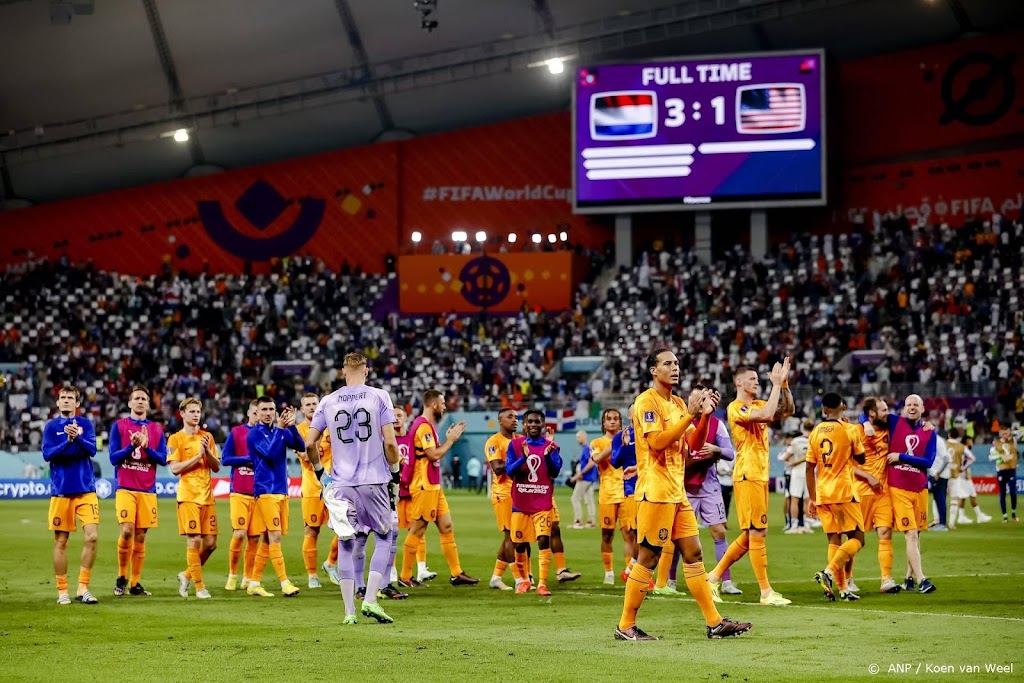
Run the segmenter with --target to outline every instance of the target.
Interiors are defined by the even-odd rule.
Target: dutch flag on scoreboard
[[[654,91],[618,91],[598,93],[592,96],[590,117],[591,129],[591,138],[595,140],[615,140],[638,139],[654,137],[657,131],[657,97]]]
[[[557,431],[573,430],[576,426],[576,418],[574,408],[567,410],[545,410],[545,422],[547,427],[552,427]]]
[[[738,114],[737,129],[740,134],[766,134],[799,132],[805,129],[806,111],[803,84],[773,84],[744,87],[737,90],[738,106]]]

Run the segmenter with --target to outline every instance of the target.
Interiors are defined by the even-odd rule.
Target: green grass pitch
[[[499,539],[487,497],[457,492],[449,494],[464,571],[483,580],[479,587],[449,587],[435,529],[428,531],[430,566],[441,575],[429,588],[415,589],[408,601],[383,603],[397,623],[383,626],[362,617],[356,627],[340,627],[343,610],[339,591],[327,581],[321,590],[305,589],[298,501],[292,501],[292,532],[284,541],[289,574],[303,592],[296,599],[261,599],[224,591],[229,535],[224,532],[204,574],[215,599],[204,602],[178,597],[175,574],[184,568],[184,541],[177,536],[173,500],[160,502],[161,527],[150,532],[143,582],[153,597],[113,597],[117,541],[112,499],[101,503],[100,547],[91,585],[101,604],[57,606],[45,501],[0,502],[0,681],[229,681],[255,676],[265,680],[440,681],[730,681],[838,681],[913,678],[965,681],[1020,680],[1024,673],[1024,526],[994,522],[923,537],[924,567],[939,588],[935,594],[878,595],[877,542],[872,534],[856,562],[855,574],[864,598],[856,604],[827,603],[811,577],[825,562],[824,534],[784,536],[778,513],[768,533],[769,573],[775,587],[795,602],[790,608],[769,608],[756,605],[756,585],[746,558],[734,567],[734,579],[746,593],[722,606],[723,615],[755,623],[753,631],[740,639],[707,641],[698,608],[692,599],[648,598],[640,613],[639,625],[662,639],[655,643],[624,643],[611,638],[622,606],[622,585],[602,586],[598,531],[563,529],[569,566],[584,575],[578,582],[553,586],[553,597],[519,596],[486,588]],[[81,541],[79,532],[69,543],[69,581],[74,591]],[[895,573],[901,574],[905,563],[902,538],[895,539]],[[701,531],[707,566],[713,565],[713,547],[707,530]],[[558,493],[563,517],[571,510],[567,489]],[[1014,673],[986,673],[985,665],[1011,665]],[[991,515],[999,509],[993,497],[982,497],[983,505]],[[615,571],[622,570],[621,543],[616,538]],[[271,566],[264,585],[278,589]],[[770,510],[779,511],[782,502],[774,495]],[[227,501],[218,501],[222,519],[226,517]],[[326,535],[321,540],[321,558],[327,549]],[[978,672],[959,670],[976,664]]]

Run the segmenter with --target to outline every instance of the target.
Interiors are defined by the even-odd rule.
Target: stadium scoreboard
[[[822,205],[826,203],[824,53],[818,50],[798,52],[698,57],[648,62],[587,66],[576,69],[573,93],[573,134],[574,210],[578,213],[614,213],[663,210]]]

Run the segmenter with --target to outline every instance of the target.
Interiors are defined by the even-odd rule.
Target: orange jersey
[[[214,504],[211,470],[202,458],[196,467],[180,475],[180,480],[177,487],[177,502],[191,502],[203,505],[210,505]],[[220,454],[211,434],[203,429],[191,436],[182,430],[167,438],[167,462],[186,462],[202,452],[202,439],[204,435],[210,436],[212,452],[219,461]]]
[[[600,476],[599,489],[599,504],[614,504],[621,503],[625,500],[624,487],[624,482],[621,469],[612,466],[611,461],[611,455],[595,465]],[[591,460],[596,455],[611,447],[612,438],[606,435],[593,439],[590,443]]]
[[[863,497],[887,492],[887,458],[889,451],[889,430],[875,427],[875,433],[871,436],[864,435],[864,425],[860,423],[857,427],[864,446],[865,462],[860,468],[878,479],[880,483],[880,490],[872,489],[864,480],[855,477],[854,495],[859,499]]]
[[[736,454],[733,475],[733,481],[747,480],[768,482],[769,464],[769,443],[768,423],[752,421],[749,417],[752,412],[764,406],[766,402],[762,400],[747,402],[736,399],[728,405],[727,415]]]
[[[511,442],[511,438],[507,438],[499,432],[491,436],[484,445],[485,461],[488,468],[490,462],[495,461],[506,462],[508,447]],[[508,498],[511,494],[512,482],[507,473],[493,478],[491,497],[494,502]]]
[[[635,499],[661,503],[681,503],[686,500],[683,488],[683,482],[686,447],[682,437],[662,451],[657,451],[648,443],[647,435],[668,430],[686,418],[688,414],[685,403],[680,397],[672,395],[669,400],[664,399],[652,388],[639,395],[634,403],[633,424],[636,436],[636,452],[638,475],[635,487]]]
[[[826,420],[816,426],[809,436],[809,445],[806,458],[807,462],[816,464],[816,504],[830,504],[851,502],[855,501],[854,492],[854,457],[864,455],[864,448],[861,438],[862,431],[859,426],[833,420]]]
[[[425,455],[426,449],[436,448],[440,446],[435,441],[434,430],[429,422],[424,421],[417,428],[413,436],[413,443],[415,454],[415,467],[410,486],[410,491],[429,490],[427,491],[440,490],[441,486],[430,482],[428,472],[428,467],[437,467],[440,463],[431,463]]]
[[[322,486],[316,477],[312,466],[307,460],[299,458],[302,473],[301,492],[301,497],[320,497]],[[330,434],[325,431],[321,436],[319,445],[321,450],[321,465],[329,474],[332,464],[332,456]],[[295,425],[304,441],[310,429],[309,421]]]

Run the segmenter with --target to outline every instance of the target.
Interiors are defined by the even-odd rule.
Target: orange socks
[[[317,538],[303,535],[302,549],[305,566],[308,576],[315,576],[317,573]]]
[[[417,553],[421,543],[421,539],[410,532],[406,535],[403,546],[402,568],[400,574],[400,580],[407,582],[411,580],[413,567],[415,566]]]
[[[493,572],[493,576],[502,577],[508,565],[508,563],[501,560],[497,560]]]
[[[206,586],[203,581],[201,567],[200,550],[187,547],[186,554],[188,568],[186,572],[186,577],[191,579],[194,583],[197,591],[202,589]]]
[[[118,577],[122,576],[127,578],[129,571],[129,562],[133,543],[131,539],[126,539],[119,535],[117,542],[118,566]]]
[[[267,543],[261,540],[255,555],[253,570],[251,576],[251,581],[256,584],[260,583],[267,564],[270,559],[269,547]]]
[[[440,534],[440,542],[442,551],[448,564],[451,576],[457,576],[462,574],[462,570],[459,559],[456,543],[452,533]]]
[[[59,594],[66,594],[68,590],[68,584],[67,575],[65,574],[63,575],[56,575],[56,583],[57,589]]]
[[[619,630],[626,630],[636,625],[636,615],[647,594],[653,571],[635,562],[626,583],[624,603],[619,625]]]
[[[232,536],[229,546],[229,575],[237,575],[239,561],[242,554],[242,550],[244,539]]]
[[[700,562],[691,564],[683,563],[683,569],[686,585],[698,604],[708,626],[716,626],[723,620],[714,603],[704,564]]]
[[[881,576],[883,580],[891,577],[893,561],[892,539],[878,540],[878,556]]]
[[[751,535],[749,538],[749,555],[754,574],[758,582],[762,592],[771,588],[768,578],[767,565],[767,554],[764,536],[755,536]]]
[[[133,545],[132,552],[130,578],[129,585],[133,586],[139,583],[146,554],[146,549],[145,542],[136,541]]]
[[[243,577],[250,578],[253,574],[257,550],[260,543],[258,539],[254,541],[250,539],[247,544],[245,553],[243,569]]]
[[[334,536],[331,543],[329,554],[328,558],[327,563],[332,566],[336,566],[338,558],[338,537]]]
[[[78,582],[79,582],[78,591],[79,596],[88,590],[91,577],[91,568],[80,567]]]
[[[539,574],[537,580],[539,585],[547,586],[547,580],[552,558],[552,551],[549,549],[539,551]]]
[[[832,559],[829,564],[828,568],[838,582],[840,590],[846,590],[846,576],[845,569],[852,558],[859,551],[862,546],[861,542],[855,539],[849,539],[839,547],[836,550]]]
[[[731,566],[745,555],[749,551],[748,534],[741,534],[736,540],[731,543],[720,561],[714,569],[712,573],[721,579],[723,575]]]
[[[522,574],[518,560],[518,555],[514,554],[515,558],[513,562],[509,563],[512,573],[517,583],[527,577]]]
[[[554,552],[553,555],[557,574],[567,569],[567,565],[564,552]]]
[[[605,572],[609,572],[613,571],[613,553],[609,552],[602,552],[602,559],[604,567]]]
[[[285,561],[280,543],[273,543],[269,545],[269,556],[275,570],[277,577],[282,585],[289,582],[285,566]]]
[[[516,567],[522,580],[529,581],[530,561],[529,556],[525,553],[515,552]]]
[[[672,561],[675,547],[673,543],[667,543],[662,549],[657,568],[656,588],[663,588],[667,586]]]
[[[418,545],[416,551],[416,561],[425,563],[427,559],[427,544],[426,540],[425,535],[418,539]]]

